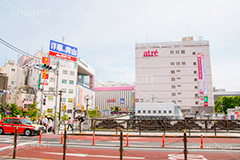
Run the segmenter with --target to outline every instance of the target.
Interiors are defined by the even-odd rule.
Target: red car
[[[15,127],[18,126],[18,134],[23,134],[27,136],[29,136],[33,134],[40,134],[40,129],[42,129],[42,131],[45,131],[45,127],[44,126],[32,124],[32,123],[29,119],[25,118],[9,117],[5,118],[0,122],[0,134],[9,133],[14,133],[15,131]]]

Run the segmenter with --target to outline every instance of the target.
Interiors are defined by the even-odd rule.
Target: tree
[[[69,118],[67,114],[63,114],[62,118],[61,116],[61,121],[64,122],[69,119]]]
[[[30,104],[30,107],[29,105],[28,110],[26,114],[27,114],[32,121],[36,121],[38,118],[39,116],[40,118],[40,111],[38,108],[37,110],[36,103],[32,103],[34,104]]]
[[[9,116],[12,117],[17,117],[17,115],[22,116],[23,114],[21,109],[18,109],[17,105],[15,104],[11,104],[10,107],[8,103],[7,105],[7,109],[9,107],[10,108],[10,112]]]
[[[88,110],[88,113],[89,117],[93,118],[94,117],[101,117],[101,115],[99,111],[93,110]]]
[[[236,106],[240,106],[240,96],[233,96],[229,97],[225,96],[223,97],[219,97],[219,98],[215,103],[215,112],[218,113],[224,112],[225,114],[227,113],[227,109],[230,108],[235,108]]]
[[[7,115],[6,116],[5,111],[7,111],[7,107],[5,106],[1,103],[0,106],[0,112],[1,118],[5,118]]]

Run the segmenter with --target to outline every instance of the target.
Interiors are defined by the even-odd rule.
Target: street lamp
[[[88,101],[90,98],[90,96],[88,95],[86,95],[85,98],[87,102],[86,103],[86,112],[85,117],[88,118],[88,108],[89,104],[88,106]]]

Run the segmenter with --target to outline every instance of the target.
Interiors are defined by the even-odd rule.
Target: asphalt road
[[[157,159],[176,160],[180,160],[184,159],[183,150],[183,142],[182,138],[165,138],[165,148],[162,147],[162,138],[140,137],[129,137],[129,146],[126,148],[126,137],[124,137],[123,148],[124,150],[123,155],[123,159],[129,159],[136,160],[141,159],[152,160]],[[119,137],[113,136],[109,137],[105,136],[95,136],[95,145],[93,145],[93,136],[79,136],[69,135],[67,141],[66,160],[77,159],[85,160],[116,159],[120,159],[119,145],[120,147]],[[236,138],[204,138],[204,148],[200,148],[201,144],[201,138],[188,138],[188,160],[236,160],[240,159],[240,139]],[[31,158],[52,159],[62,159],[63,155],[63,144],[60,144],[61,140],[61,135],[44,134],[42,136],[41,143],[39,143],[39,136],[32,136],[28,137],[24,136],[18,136],[17,158],[24,157],[23,159]],[[4,159],[12,157],[13,149],[13,135],[0,135],[0,159]]]

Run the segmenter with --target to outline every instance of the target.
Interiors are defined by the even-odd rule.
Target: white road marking
[[[29,145],[37,143],[38,142],[33,141],[33,142],[19,143],[17,143],[17,147],[24,146],[25,145]],[[0,152],[1,150],[10,149],[14,147],[13,145],[12,145],[8,145],[10,146],[0,148]]]
[[[184,160],[184,154],[168,154],[168,159],[171,160]],[[203,157],[205,156],[193,154],[188,154],[187,156],[188,160],[208,160],[205,158]]]
[[[119,156],[111,156],[99,155],[95,155],[81,154],[70,153],[66,153],[67,156],[71,156],[82,157],[95,157],[110,158],[114,158],[119,159]],[[143,157],[122,157],[125,159],[146,159]],[[62,155],[62,153],[58,153],[48,152],[43,152],[41,153],[47,154]]]

